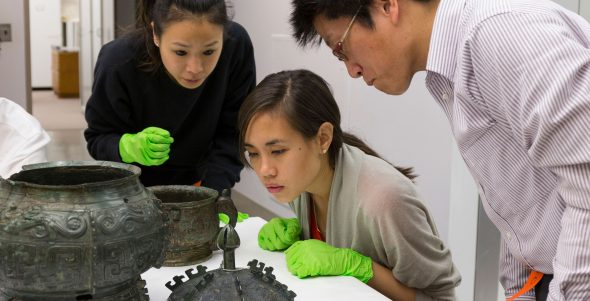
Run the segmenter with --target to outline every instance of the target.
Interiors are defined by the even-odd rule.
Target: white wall
[[[583,1],[577,0],[553,0],[551,1],[555,2],[568,9],[575,12],[579,12],[580,2],[588,2],[588,0],[581,0]]]
[[[90,97],[93,78],[94,58],[92,45],[93,37],[95,33],[92,24],[92,18],[93,18],[91,2],[89,1],[80,1],[80,35],[79,70],[80,96],[81,106],[85,108],[86,100]]]
[[[30,0],[30,9],[29,13],[30,19],[30,26],[31,68],[32,88],[44,88],[52,86],[52,68],[51,64],[52,58],[51,46],[58,46],[62,44],[61,25],[61,7],[60,0]]]
[[[27,55],[29,47],[28,46],[28,1],[0,0],[0,23],[4,24],[6,23],[11,24],[12,34],[12,42],[0,42],[0,96],[13,100],[19,104],[28,111],[31,112],[30,83],[31,80],[29,75],[30,62]]]
[[[586,20],[590,20],[590,1],[586,0],[587,1],[580,1],[579,8],[579,14],[583,16]]]
[[[60,0],[61,2],[61,15],[63,19],[63,21],[70,21],[79,20],[79,5],[80,0]]]
[[[91,89],[93,81],[93,70],[100,50],[102,46],[114,38],[114,0],[86,0],[80,2],[80,20],[79,27],[81,35],[80,40],[79,69],[80,67],[80,94],[81,106],[84,108],[87,101],[91,94]]]

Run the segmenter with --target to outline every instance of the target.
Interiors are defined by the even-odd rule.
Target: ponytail
[[[152,19],[151,14],[156,0],[139,0],[136,13],[136,29],[141,29],[148,30],[151,26],[150,24]]]
[[[138,58],[140,62],[139,68],[147,72],[154,72],[159,69],[162,64],[158,49],[153,42],[153,29],[151,24],[153,19],[152,12],[157,0],[139,0],[136,13],[136,18],[135,31],[132,33],[137,41],[141,43],[145,50],[142,57]]]
[[[363,151],[365,154],[379,158],[385,161],[391,165],[408,178],[413,181],[417,177],[413,172],[413,168],[409,167],[399,167],[382,158],[378,153],[371,148],[363,141],[357,137],[349,133],[342,132],[342,142],[349,145],[356,147]]]

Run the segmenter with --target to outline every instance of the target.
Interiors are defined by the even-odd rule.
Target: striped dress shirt
[[[500,264],[500,280],[508,296],[514,294],[524,285],[531,269],[553,275],[548,300],[590,300],[590,24],[579,16],[548,0],[441,0],[436,14],[428,56],[426,86],[447,115],[462,156],[477,184],[485,211],[502,234],[502,250]],[[534,290],[517,300],[535,300]]]

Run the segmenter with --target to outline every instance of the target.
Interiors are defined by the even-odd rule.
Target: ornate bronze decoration
[[[229,216],[231,225],[235,226],[237,215],[237,211],[231,199],[229,189],[224,190],[219,198],[216,190],[204,187],[168,185],[170,186],[156,186],[148,187],[162,203],[163,210],[170,216],[169,231],[169,241],[165,256],[164,266],[183,266],[190,265],[205,261],[211,256],[215,238],[220,229],[218,217],[218,213],[224,213]]]
[[[172,292],[167,301],[191,301],[195,300],[210,301],[222,300],[226,301],[269,300],[294,300],[296,294],[292,291],[288,290],[287,286],[276,280],[272,267],[265,267],[265,264],[254,259],[248,263],[249,268],[235,268],[234,250],[240,246],[239,236],[231,225],[227,225],[218,233],[217,244],[224,252],[221,268],[207,272],[207,268],[201,265],[196,267],[197,273],[192,269],[185,270],[186,277],[182,275],[173,277],[173,281],[169,281],[166,285]],[[184,282],[185,277],[189,279]]]
[[[148,300],[139,275],[152,267],[160,267],[163,261],[167,230],[167,219],[159,207],[159,200],[141,184],[138,178],[141,169],[128,164],[96,161],[61,161],[24,166],[24,170],[5,180],[0,178],[0,300],[42,300],[47,301],[62,300]]]

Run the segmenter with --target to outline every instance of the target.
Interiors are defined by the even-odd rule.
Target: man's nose
[[[349,74],[352,78],[358,78],[362,76],[363,75],[363,71],[361,66],[358,64],[350,61],[346,61],[348,62],[345,62],[346,67]]]

